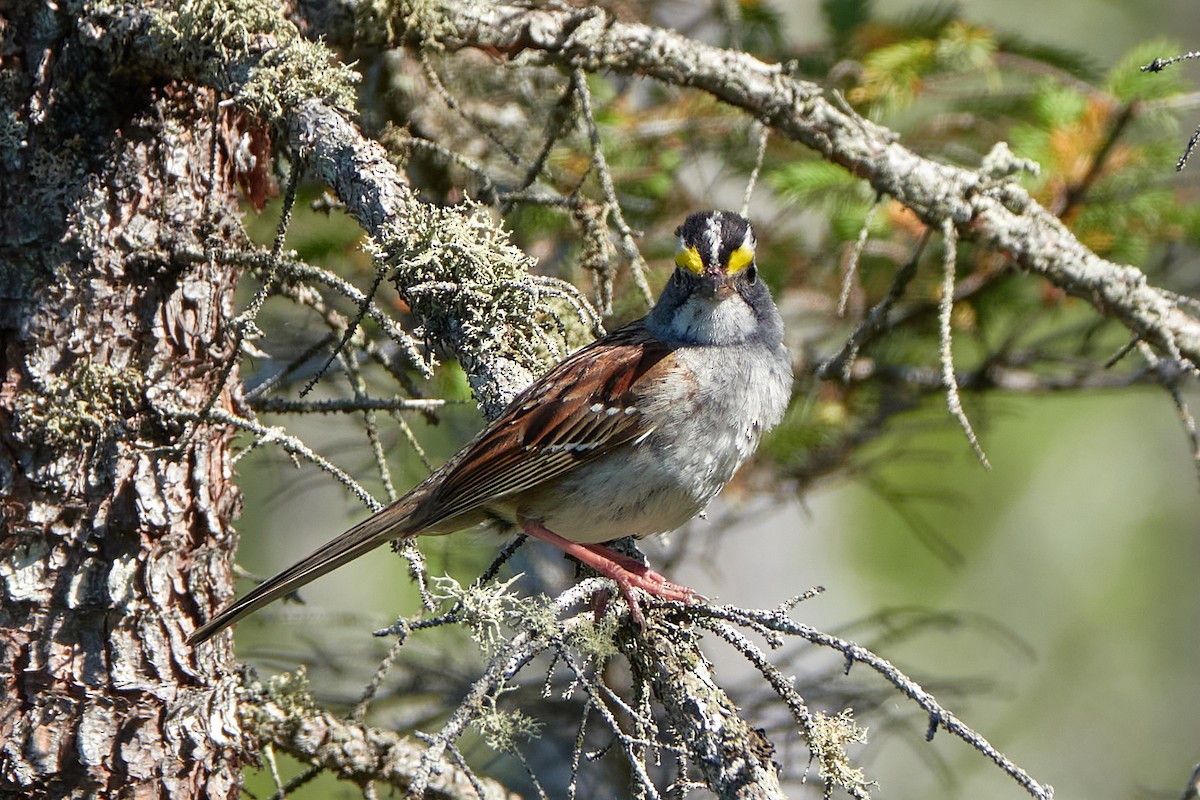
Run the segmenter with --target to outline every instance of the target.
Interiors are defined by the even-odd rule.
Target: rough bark
[[[3,139],[0,160],[6,207],[0,239],[0,764],[0,795],[27,797],[237,797],[242,764],[253,750],[239,723],[231,685],[222,680],[233,664],[228,642],[198,655],[185,645],[185,635],[231,592],[232,518],[241,502],[230,476],[230,428],[205,425],[182,439],[183,427],[160,414],[163,403],[198,408],[215,392],[225,364],[235,357],[229,326],[238,271],[230,266],[142,256],[242,242],[232,171],[223,143],[236,133],[225,114],[213,125],[214,93],[120,70],[119,54],[94,46],[94,32],[74,16],[31,5],[5,19],[13,48],[3,55],[3,103],[20,135]],[[236,364],[216,405],[238,407]]]
[[[246,681],[240,700],[241,711],[258,735],[278,749],[360,785],[386,783],[407,793],[411,789],[414,777],[422,772],[428,753],[428,745],[385,729],[371,727],[340,718],[314,705],[302,673],[293,673],[266,682]],[[483,778],[473,778],[443,756],[434,769],[426,769],[425,800],[518,800],[518,796],[510,793],[499,783]]]
[[[72,19],[33,9],[8,19],[19,54],[5,57],[5,104],[22,127],[22,141],[7,140],[0,158],[6,210],[0,246],[0,604],[0,795],[26,797],[237,797],[242,762],[250,750],[234,714],[234,698],[220,678],[232,663],[227,643],[197,656],[183,638],[231,587],[231,521],[241,500],[230,479],[230,430],[204,425],[189,438],[156,411],[161,400],[197,407],[214,391],[222,363],[233,356],[229,327],[237,271],[227,266],[142,259],[138,251],[241,241],[235,199],[222,150],[210,171],[213,94],[202,89],[123,83],[100,52],[81,45]],[[216,402],[235,407],[237,395],[226,390]]]

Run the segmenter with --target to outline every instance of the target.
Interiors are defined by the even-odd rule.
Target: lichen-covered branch
[[[402,792],[409,792],[414,776],[427,756],[427,745],[387,730],[346,721],[316,706],[307,690],[303,673],[285,675],[267,682],[249,680],[239,699],[239,711],[244,725],[255,731],[262,740],[306,763],[318,765],[347,780],[364,785],[372,781],[391,785]],[[469,775],[449,762],[443,762],[429,774],[424,796],[428,800],[516,800],[516,796],[495,781]],[[482,798],[476,788],[483,789]]]
[[[717,682],[693,632],[684,625],[657,626],[649,635],[624,637],[621,650],[628,659],[635,673],[647,679],[665,711],[669,722],[709,786],[724,800],[772,800],[785,797],[780,782],[778,766],[774,761],[774,745],[740,715],[736,706]]]
[[[456,254],[475,246],[489,251],[495,265],[511,265],[492,287],[512,298],[537,298],[536,288],[531,282],[526,289],[504,284],[522,279],[532,262],[507,240],[507,235],[488,220],[468,209],[437,209],[417,199],[380,145],[364,136],[344,115],[317,99],[301,103],[291,116],[288,129],[294,151],[304,154],[311,169],[336,192],[351,214],[375,240],[381,262],[402,270],[418,257],[441,268],[447,264],[431,249],[435,242]],[[519,324],[532,325],[535,308],[523,304],[519,312],[503,313],[510,307],[492,296],[483,296],[476,305],[482,317],[441,317],[433,311],[445,303],[422,303],[415,293],[430,287],[428,281],[411,284],[398,283],[401,295],[414,294],[410,301],[416,309],[425,309],[423,332],[459,359],[485,414],[495,417],[511,398],[532,380],[528,334],[517,337],[528,346],[523,354],[513,347],[513,336],[496,335]],[[459,280],[443,287],[469,298]],[[427,246],[420,254],[409,238],[422,238]],[[502,324],[495,314],[503,314]]]

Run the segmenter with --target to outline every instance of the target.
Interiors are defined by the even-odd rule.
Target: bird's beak
[[[705,296],[721,300],[725,300],[735,292],[732,276],[722,270],[706,269],[701,280],[701,286]]]

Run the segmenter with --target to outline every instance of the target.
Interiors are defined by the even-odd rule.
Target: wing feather
[[[673,350],[648,333],[640,320],[575,352],[511,402],[506,410],[438,472],[421,514],[426,527],[472,511],[493,500],[518,494],[575,468],[651,431],[638,406],[642,388]]]

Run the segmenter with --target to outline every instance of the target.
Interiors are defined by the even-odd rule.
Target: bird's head
[[[740,215],[721,210],[693,213],[677,228],[678,246],[675,257],[676,268],[649,318],[649,322],[663,337],[698,344],[724,344],[740,342],[759,337],[782,339],[782,324],[769,292],[759,279],[755,258],[756,240],[751,224]]]

